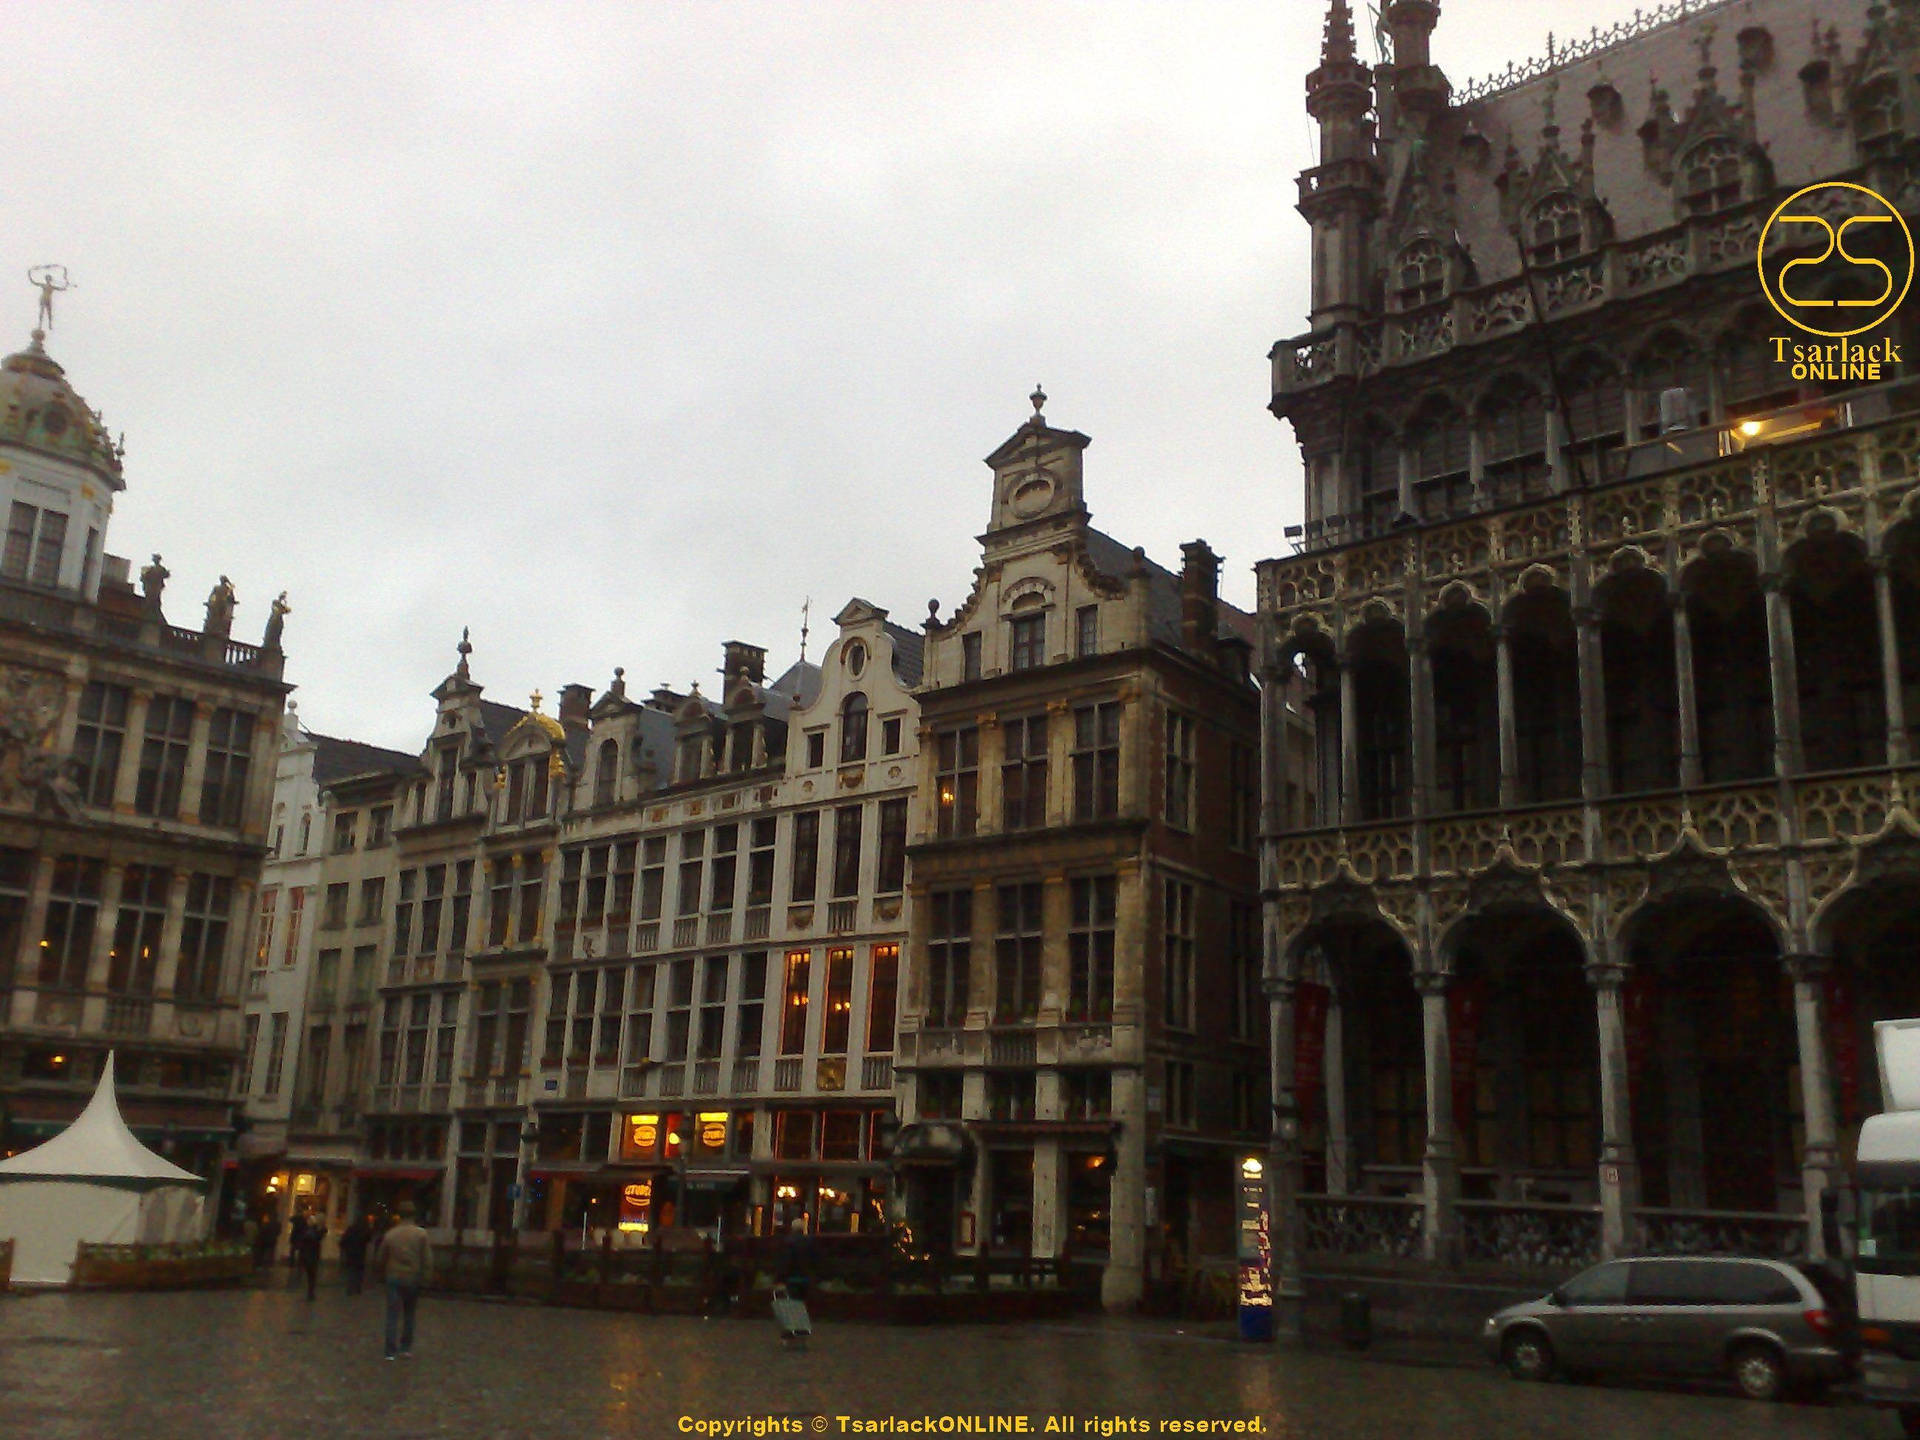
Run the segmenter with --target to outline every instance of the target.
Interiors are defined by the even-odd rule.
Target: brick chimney
[[[1218,622],[1218,577],[1220,561],[1203,539],[1182,545],[1183,564],[1181,587],[1182,641],[1187,649],[1201,653],[1210,653]]]
[[[592,694],[591,687],[583,684],[572,683],[563,686],[559,699],[558,718],[562,726],[570,730],[588,728]]]
[[[743,680],[754,685],[762,684],[764,680],[766,649],[738,641],[729,641],[724,644],[722,673],[728,690]]]

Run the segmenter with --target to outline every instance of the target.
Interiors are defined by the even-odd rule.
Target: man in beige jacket
[[[375,1279],[385,1281],[387,1298],[385,1340],[385,1355],[388,1360],[412,1357],[415,1312],[420,1290],[432,1279],[433,1255],[428,1233],[415,1222],[415,1206],[410,1202],[402,1202],[398,1208],[399,1222],[382,1237],[374,1251],[370,1265]]]

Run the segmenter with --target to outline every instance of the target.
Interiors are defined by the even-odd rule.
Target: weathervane
[[[46,264],[30,268],[28,275],[31,284],[40,290],[36,338],[44,338],[44,332],[52,326],[53,295],[74,288],[65,266],[56,264]]]
[[[800,633],[800,662],[805,663],[809,629],[810,607],[810,595],[803,600]]]

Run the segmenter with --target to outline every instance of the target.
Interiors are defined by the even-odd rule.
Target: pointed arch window
[[[1575,257],[1586,248],[1581,208],[1576,198],[1569,192],[1557,192],[1540,201],[1529,214],[1527,228],[1528,260],[1533,266],[1549,266]]]
[[[1599,483],[1616,477],[1620,472],[1625,434],[1625,383],[1611,364],[1597,355],[1576,360],[1561,380],[1568,434],[1566,447],[1572,484]]]
[[[1731,138],[1717,137],[1702,142],[1685,153],[1678,166],[1680,207],[1684,215],[1694,217],[1713,215],[1739,204],[1743,197],[1742,163],[1738,145]]]
[[[1523,381],[1511,380],[1494,385],[1494,396],[1482,407],[1482,424],[1485,446],[1485,483],[1496,504],[1512,503],[1546,493],[1549,470],[1546,453],[1546,410],[1539,393]]]
[[[1394,261],[1391,276],[1393,307],[1401,311],[1412,310],[1445,299],[1447,285],[1445,257],[1439,245],[1434,240],[1422,238],[1404,247]]]
[[[1466,415],[1445,402],[1429,406],[1408,427],[1407,444],[1413,459],[1416,505],[1419,516],[1429,521],[1465,514],[1471,507],[1471,428]]]

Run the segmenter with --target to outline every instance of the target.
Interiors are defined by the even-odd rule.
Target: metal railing
[[[1300,1195],[1298,1201],[1303,1250],[1310,1253],[1411,1258],[1421,1255],[1425,1209],[1418,1197],[1392,1197]]]
[[[1774,1213],[1697,1210],[1661,1207],[1642,1207],[1633,1212],[1640,1231],[1640,1249],[1646,1254],[1699,1255],[1762,1255],[1780,1259],[1803,1259],[1808,1252],[1808,1222],[1804,1215]]]
[[[107,1032],[115,1035],[146,1036],[152,1031],[153,1001],[144,997],[108,997],[104,1024]]]
[[[1037,1063],[1037,1034],[1030,1030],[1006,1032],[995,1032],[989,1035],[989,1063],[995,1065],[1033,1065]]]
[[[1601,1258],[1601,1213],[1598,1205],[1581,1205],[1463,1200],[1457,1202],[1463,1256],[1469,1261],[1497,1264],[1508,1268],[1571,1273]]]

